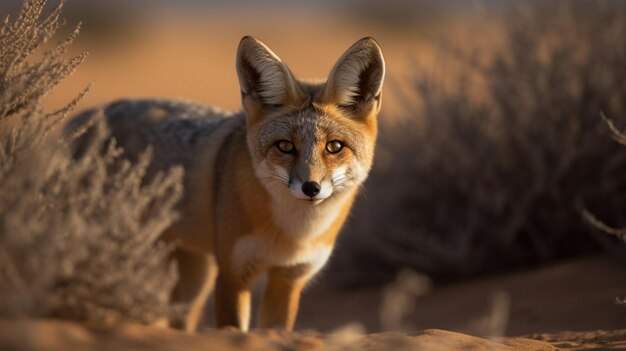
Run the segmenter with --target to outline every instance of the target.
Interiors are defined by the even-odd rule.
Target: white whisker
[[[342,175],[341,175],[332,179],[332,182],[334,186],[338,185],[343,182],[349,179],[350,179],[350,177],[344,174]]]
[[[280,174],[276,173],[271,174],[278,179],[282,180],[287,183],[289,182],[289,178]]]

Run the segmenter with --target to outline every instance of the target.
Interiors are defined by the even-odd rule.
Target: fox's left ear
[[[324,99],[359,115],[370,115],[380,110],[382,89],[385,72],[385,64],[382,52],[377,42],[372,37],[366,37],[353,44],[339,59],[329,75],[324,94]]]

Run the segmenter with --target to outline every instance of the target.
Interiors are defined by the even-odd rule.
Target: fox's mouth
[[[298,198],[298,200],[299,200],[310,203],[310,204],[315,205],[319,204],[325,200],[327,199],[325,198],[316,198],[302,199]]]
[[[293,198],[298,201],[296,202],[303,203],[307,203],[308,205],[315,206],[329,199],[330,196],[320,197],[316,196],[316,197],[293,196],[293,192],[292,194]]]

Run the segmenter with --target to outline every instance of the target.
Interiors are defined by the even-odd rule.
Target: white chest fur
[[[313,205],[305,201],[295,199],[291,197],[282,201],[273,201],[271,208],[274,221],[277,226],[282,229],[284,234],[296,240],[309,240],[325,233],[337,219],[341,212],[342,198],[338,197],[329,199],[317,205]]]
[[[233,258],[235,266],[242,267],[251,262],[255,262],[272,266],[276,266],[287,267],[302,264],[306,264],[310,266],[309,271],[311,275],[317,272],[327,261],[332,251],[332,247],[327,245],[292,247],[281,245],[273,241],[265,239],[265,237],[257,234],[250,234],[239,239],[235,245]]]

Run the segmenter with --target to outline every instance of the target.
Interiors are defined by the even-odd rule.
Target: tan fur
[[[257,39],[246,37],[241,40],[237,56],[237,70],[241,87],[243,112],[231,115],[188,102],[149,100],[122,101],[105,106],[104,111],[113,134],[132,159],[149,144],[154,148],[155,159],[150,175],[179,163],[185,167],[185,195],[180,205],[181,219],[164,233],[164,239],[178,244],[173,257],[178,263],[181,280],[172,295],[174,301],[189,303],[190,311],[183,321],[170,321],[170,325],[191,331],[196,329],[206,300],[215,283],[217,326],[234,326],[247,331],[250,319],[250,287],[259,275],[267,273],[268,282],[260,310],[259,323],[261,327],[278,327],[291,330],[295,323],[301,291],[309,279],[321,269],[330,255],[337,236],[349,212],[357,192],[371,168],[377,131],[376,116],[380,108],[384,63],[380,49],[373,39],[365,38],[353,45],[341,58],[331,72],[328,82],[310,83],[297,80],[279,58]],[[312,181],[322,184],[320,193],[312,197],[303,192],[301,184]],[[279,140],[288,140],[296,150],[288,155],[276,147]],[[327,152],[326,145],[335,139],[345,146],[336,154]],[[91,115],[89,111],[75,119],[74,125],[82,123]]]

